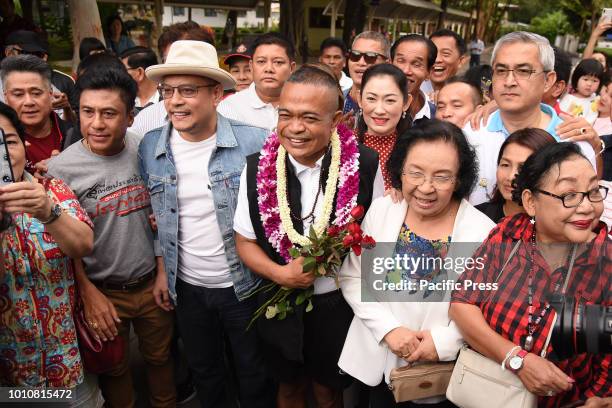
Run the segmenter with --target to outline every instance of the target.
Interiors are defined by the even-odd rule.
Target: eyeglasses
[[[375,64],[379,56],[386,61],[387,57],[381,54],[374,52],[362,52],[351,50],[348,54],[349,60],[353,62],[358,62],[363,57],[366,64]]]
[[[198,93],[199,88],[215,87],[218,84],[210,84],[206,85],[181,85],[177,86],[161,85],[158,86],[158,90],[163,99],[169,99],[173,97],[175,90],[178,90],[180,96],[187,98],[194,98]]]
[[[41,52],[35,52],[37,51],[32,52],[26,51],[20,48],[13,46],[7,48],[7,51],[10,53],[8,54],[13,53],[17,55],[33,55],[39,58],[43,59],[46,54],[47,53]]]
[[[439,190],[445,190],[449,189],[453,185],[455,178],[454,176],[434,176],[428,179],[434,187]],[[409,171],[405,171],[401,175],[405,175],[409,183],[413,185],[420,186],[424,184],[428,178],[422,173]]]
[[[525,80],[529,79],[533,74],[538,74],[550,72],[545,70],[539,72],[535,70],[526,68],[509,69],[501,67],[495,67],[493,70],[493,76],[497,78],[503,79],[507,78],[510,72],[514,72],[513,73],[516,79]]]
[[[535,189],[535,191],[555,198],[561,200],[565,208],[574,208],[579,206],[583,201],[586,196],[590,202],[594,203],[603,201],[607,196],[609,190],[608,187],[602,186],[598,186],[598,188],[591,190],[587,192],[579,192],[567,193],[562,195],[558,195],[539,189]]]

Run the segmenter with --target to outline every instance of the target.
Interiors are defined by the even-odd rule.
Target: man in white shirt
[[[499,39],[494,48],[492,56],[493,74],[492,95],[499,108],[496,112],[492,114],[486,124],[482,123],[479,130],[473,130],[469,122],[463,129],[469,142],[475,147],[479,163],[479,182],[468,200],[474,205],[490,200],[496,183],[497,156],[502,143],[511,133],[524,128],[540,128],[545,130],[558,140],[561,140],[554,129],[563,121],[550,106],[541,103],[542,96],[554,85],[556,77],[554,70],[554,52],[547,39],[539,35],[528,32],[512,32]],[[595,168],[595,152],[588,142],[577,142],[583,152]]]
[[[342,408],[342,390],[352,382],[351,376],[340,373],[337,364],[353,315],[332,277],[316,277],[302,270],[303,257],[288,261],[273,243],[292,239],[284,231],[293,230],[300,236],[314,224],[317,229],[325,208],[330,208],[332,215],[323,225],[331,225],[335,220],[336,207],[341,200],[339,192],[335,198],[326,196],[325,192],[332,166],[344,167],[341,159],[339,164],[331,158],[335,153],[332,135],[342,116],[342,109],[338,97],[341,91],[331,70],[308,64],[298,69],[288,80],[281,94],[277,138],[289,156],[281,173],[270,173],[276,166],[276,160],[271,162],[260,159],[260,154],[249,156],[241,177],[239,197],[234,220],[237,249],[240,257],[250,269],[267,280],[280,286],[298,289],[313,288],[312,310],[308,311],[305,304],[292,303],[293,311],[282,320],[261,318],[256,322],[270,373],[279,384],[277,406],[287,408],[306,407],[308,389],[312,387],[317,407]],[[357,160],[359,168],[359,183],[351,188],[351,195],[356,194],[356,202],[367,209],[374,198],[382,195],[384,187],[376,153],[365,146],[355,146],[354,155],[358,152],[359,157],[345,158],[346,162]],[[258,180],[265,178],[270,186],[278,186],[283,172],[286,177],[287,210],[291,215],[289,223],[281,220],[277,231],[273,217],[260,217],[259,202],[263,206],[267,196],[276,195],[276,191],[260,190]],[[260,292],[258,301],[261,306],[276,289],[267,292]],[[267,142],[265,154],[277,148]]]
[[[319,62],[328,65],[334,72],[339,79],[339,83],[343,93],[348,92],[353,84],[353,80],[345,74],[343,70],[346,66],[347,60],[347,50],[346,46],[342,40],[334,37],[329,37],[322,41],[320,48]]]
[[[256,38],[251,45],[253,82],[248,88],[229,96],[222,101],[217,108],[218,112],[224,116],[250,125],[272,130],[276,125],[278,117],[277,109],[283,85],[296,67],[294,46],[285,38],[277,33],[267,33]]]
[[[232,221],[238,194],[239,177],[248,155],[259,151],[267,134],[265,130],[229,120],[217,114],[216,109],[224,90],[233,89],[236,83],[230,74],[219,68],[217,53],[213,46],[201,41],[176,41],[171,47],[165,64],[149,67],[145,73],[152,80],[158,82],[170,122],[163,127],[148,132],[140,145],[139,158],[142,175],[148,188],[156,220],[165,269],[167,286],[155,293],[157,303],[166,309],[176,305],[176,317],[201,405],[212,408],[233,406],[225,392],[224,335],[229,339],[238,380],[241,406],[266,408],[273,405],[273,393],[266,376],[256,332],[246,330],[256,307],[254,293],[261,282],[237,258],[233,234]]]
[[[413,100],[409,108],[409,112],[414,121],[421,119],[432,119],[435,115],[435,106],[420,88],[422,83],[429,77],[432,68],[437,58],[437,46],[429,39],[419,34],[409,34],[401,37],[391,46],[391,57],[392,63],[403,71],[407,78],[408,82],[409,91],[412,96]]]
[[[146,77],[145,72],[147,67],[158,64],[157,57],[151,48],[137,46],[125,50],[119,57],[130,75],[136,82],[138,86],[138,93],[135,102],[135,108],[136,112],[140,112],[144,108],[153,104],[159,100],[159,95],[157,91],[157,84]]]

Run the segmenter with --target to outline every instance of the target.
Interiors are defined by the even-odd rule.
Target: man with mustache
[[[327,218],[323,225],[335,225],[337,208],[353,208],[355,201],[347,201],[345,197],[352,197],[367,209],[373,199],[382,195],[384,187],[376,153],[367,147],[359,146],[350,130],[344,126],[337,126],[342,117],[342,105],[341,90],[333,71],[326,66],[306,64],[291,75],[280,94],[277,132],[269,136],[261,153],[247,157],[247,165],[241,176],[239,197],[234,222],[238,254],[251,270],[265,279],[265,283],[274,282],[283,287],[304,289],[313,288],[312,311],[306,312],[304,303],[298,306],[282,320],[261,318],[255,323],[263,344],[266,363],[271,374],[279,384],[277,403],[278,408],[305,407],[308,389],[312,386],[317,406],[323,408],[342,408],[342,390],[352,382],[351,376],[340,374],[337,364],[353,314],[338,288],[336,281],[330,277],[315,277],[312,272],[304,273],[302,269],[303,258],[288,260],[283,249],[277,249],[277,239],[293,241],[284,231],[295,230],[297,234],[307,233],[311,225],[319,229],[321,217]],[[338,166],[339,174],[346,164],[358,162],[359,179],[344,183],[339,177],[331,195],[328,188],[332,166]],[[277,197],[275,189],[280,185],[286,192],[291,222],[274,222],[274,215],[263,217],[278,206],[283,213],[285,205],[268,203],[269,197]],[[339,146],[335,143],[340,143],[348,157],[344,159],[335,159]],[[270,291],[258,293],[259,305],[263,304],[270,295]],[[281,145],[288,156],[279,160]],[[287,183],[283,186],[280,181],[284,174]],[[274,191],[269,191],[268,185],[273,185]]]
[[[250,63],[253,77],[253,81],[248,88],[229,96],[220,103],[217,109],[220,114],[231,119],[270,130],[276,125],[278,116],[277,109],[281,91],[285,82],[296,67],[294,46],[285,38],[277,33],[267,33],[256,38],[252,43],[250,52],[252,56]]]

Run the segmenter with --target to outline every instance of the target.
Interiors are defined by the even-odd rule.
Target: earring
[[[530,223],[533,225],[535,225],[536,222],[535,217],[534,215],[532,218],[531,216]]]
[[[358,114],[360,116],[364,115],[363,114],[362,110],[360,107]]]
[[[405,119],[406,117],[407,111],[404,111],[402,115],[402,119]]]

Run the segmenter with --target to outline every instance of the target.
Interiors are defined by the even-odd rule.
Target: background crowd
[[[266,33],[219,56],[211,32],[189,21],[164,28],[155,50],[135,45],[122,32],[121,19],[110,19],[107,45],[89,37],[80,42],[80,62],[74,79],[50,68],[45,44],[34,31],[18,30],[5,37],[1,66],[0,122],[10,168],[0,189],[2,268],[0,272],[0,385],[75,388],[79,407],[133,407],[136,401],[129,362],[129,335],[138,337],[153,407],[174,407],[196,392],[202,407],[305,407],[309,401],[319,407],[344,407],[345,390],[351,388],[360,407],[438,407],[473,406],[481,398],[476,391],[466,400],[446,392],[396,401],[389,387],[394,369],[403,366],[456,361],[464,343],[513,377],[541,407],[612,407],[612,357],[609,344],[598,351],[560,348],[552,333],[557,319],[549,294],[559,294],[593,305],[612,306],[612,247],[609,230],[612,220],[612,90],[610,61],[588,46],[583,59],[573,66],[569,56],[538,34],[519,31],[504,35],[494,44],[490,65],[480,65],[484,44],[476,37],[468,44],[459,34],[444,28],[428,36],[407,33],[391,44],[385,35],[372,31],[358,32],[350,45],[334,37],[322,41],[318,63],[298,65],[293,45],[278,33]],[[302,271],[304,259],[287,257],[285,245],[297,244],[312,229],[333,225],[356,204],[366,207],[362,232],[389,246],[389,255],[438,256],[465,251],[485,259],[485,268],[468,268],[458,279],[500,284],[494,296],[460,289],[444,300],[392,302],[362,286],[369,272],[356,252],[347,255],[336,279]],[[297,306],[284,320],[262,318],[247,330],[254,312],[269,296],[259,289],[269,282],[313,292],[312,303]],[[396,271],[403,280],[440,280],[440,271],[420,267],[413,275]],[[96,359],[83,341],[84,332],[106,346]],[[185,357],[190,378],[176,380],[176,366]],[[509,406],[499,394],[485,406]],[[612,22],[602,19],[598,31],[612,29]],[[99,358],[119,354],[111,366]],[[234,392],[228,392],[227,377],[233,378]]]

